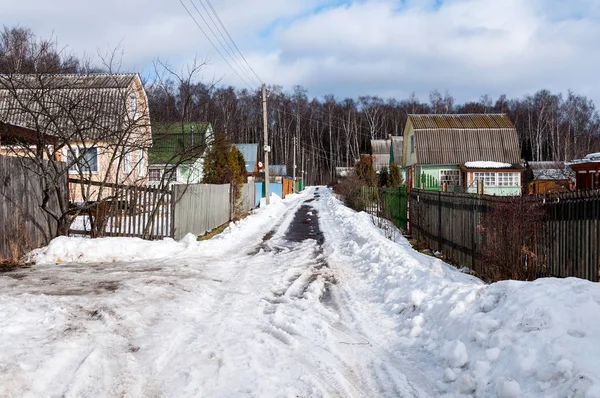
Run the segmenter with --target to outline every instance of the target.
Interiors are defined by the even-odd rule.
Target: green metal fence
[[[406,186],[402,186],[397,188],[386,188],[366,187],[362,189],[362,197],[364,205],[364,211],[370,214],[388,219],[394,223],[399,228],[403,230],[407,229],[408,196]]]
[[[381,196],[382,200],[382,215],[393,222],[398,227],[404,230],[407,230],[407,212],[408,198],[406,186],[402,186],[397,188],[385,188],[383,191]]]

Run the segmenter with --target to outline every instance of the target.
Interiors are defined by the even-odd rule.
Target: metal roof
[[[410,114],[408,117],[412,123],[414,130],[429,129],[481,129],[485,128],[498,129],[512,129],[516,128],[506,114],[429,114],[425,115],[419,114]]]
[[[371,145],[371,153],[372,155],[379,154],[390,154],[390,147],[391,143],[390,140],[372,140],[370,141]]]
[[[117,75],[97,74],[81,75],[0,75],[0,120],[16,125],[71,139],[92,139],[105,138],[110,139],[110,135],[122,130],[128,119],[127,109],[129,96],[134,93],[134,81],[138,81],[142,90],[138,74],[121,74]],[[139,114],[147,114],[147,108],[138,110]]]
[[[473,115],[409,115],[408,123],[411,123],[414,129],[416,155],[418,164],[462,164],[472,161],[490,161],[508,163],[515,165],[520,164],[520,148],[516,130],[509,118],[503,114],[475,114]]]
[[[248,173],[253,173],[257,162],[258,156],[258,144],[234,144],[243,155],[245,160],[246,169]]]
[[[286,176],[287,174],[287,166],[285,165],[269,165],[269,174],[272,176]]]
[[[390,162],[395,162],[398,166],[402,164],[403,149],[403,145],[404,137],[402,136],[392,136],[392,150],[390,154]]]
[[[192,163],[205,154],[207,147],[213,140],[210,123],[204,122],[192,123],[157,123],[153,124],[152,146],[149,150],[148,159],[150,165],[162,164]]]
[[[531,169],[534,180],[573,180],[575,177],[575,172],[568,167],[564,162],[546,161],[542,161],[534,162],[532,161],[527,164],[529,169]]]

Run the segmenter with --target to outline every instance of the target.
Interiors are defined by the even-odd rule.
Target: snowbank
[[[95,239],[71,237],[59,237],[52,240],[48,246],[34,250],[26,256],[26,261],[37,265],[63,263],[129,262],[153,259],[159,259],[190,254],[216,257],[231,251],[236,251],[261,239],[265,225],[276,222],[284,211],[288,208],[289,203],[297,199],[301,194],[292,195],[284,201],[274,194],[269,206],[254,210],[247,218],[232,223],[220,234],[209,241],[198,242],[195,235],[189,234],[179,241],[168,238],[160,241],[149,241],[136,238],[101,238]]]
[[[431,378],[439,380],[439,388],[451,397],[461,394],[490,397],[518,397],[561,396],[600,397],[600,321],[596,315],[600,309],[600,285],[579,279],[542,279],[532,282],[505,281],[488,285],[436,259],[414,251],[403,237],[397,233],[396,243],[386,239],[383,231],[375,227],[370,216],[349,210],[331,195],[321,204],[319,211],[329,210],[334,217],[325,222],[340,232],[340,236],[326,235],[332,246],[331,262],[336,261],[340,267],[350,264],[357,267],[365,282],[364,291],[356,294],[369,295],[397,317],[400,336],[397,346],[398,351],[409,349],[422,353],[422,368],[431,369]]]

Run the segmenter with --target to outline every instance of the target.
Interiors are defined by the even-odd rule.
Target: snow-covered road
[[[509,282],[487,285],[433,258],[414,252],[397,231],[377,228],[366,214],[349,211],[326,188],[312,188],[262,209],[211,240],[198,243],[190,236],[181,241],[147,242],[135,239],[112,238],[95,240],[60,238],[35,253],[35,267],[0,275],[0,396],[133,397],[378,397],[497,396],[566,396],[599,397],[600,326],[597,321],[580,319],[581,311],[600,310],[600,290],[592,283],[571,279],[561,281],[550,279],[532,283]]]

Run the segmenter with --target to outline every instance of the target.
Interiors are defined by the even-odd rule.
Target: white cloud
[[[449,0],[439,3],[435,0],[365,0],[342,3],[334,0],[212,0],[213,5],[253,68],[267,83],[280,84],[289,90],[296,84],[305,85],[314,96],[332,93],[339,97],[372,94],[403,97],[414,91],[424,100],[432,89],[448,90],[460,101],[477,98],[482,94],[518,96],[544,88],[559,91],[570,89],[587,95],[600,103],[600,84],[595,76],[600,56],[595,50],[600,39],[600,2],[592,0]],[[197,55],[201,58],[209,57],[213,66],[205,70],[205,78],[223,78],[224,83],[243,86],[240,78],[233,73],[207,41],[178,1],[150,0],[106,1],[89,4],[68,0],[49,2],[0,0],[4,24],[26,26],[44,38],[53,33],[60,44],[79,54],[95,54],[98,49],[105,50],[121,42],[125,50],[124,68],[142,71],[157,55],[174,63],[185,63]],[[198,0],[193,0],[199,9],[203,10]],[[194,9],[189,8],[202,24]]]

